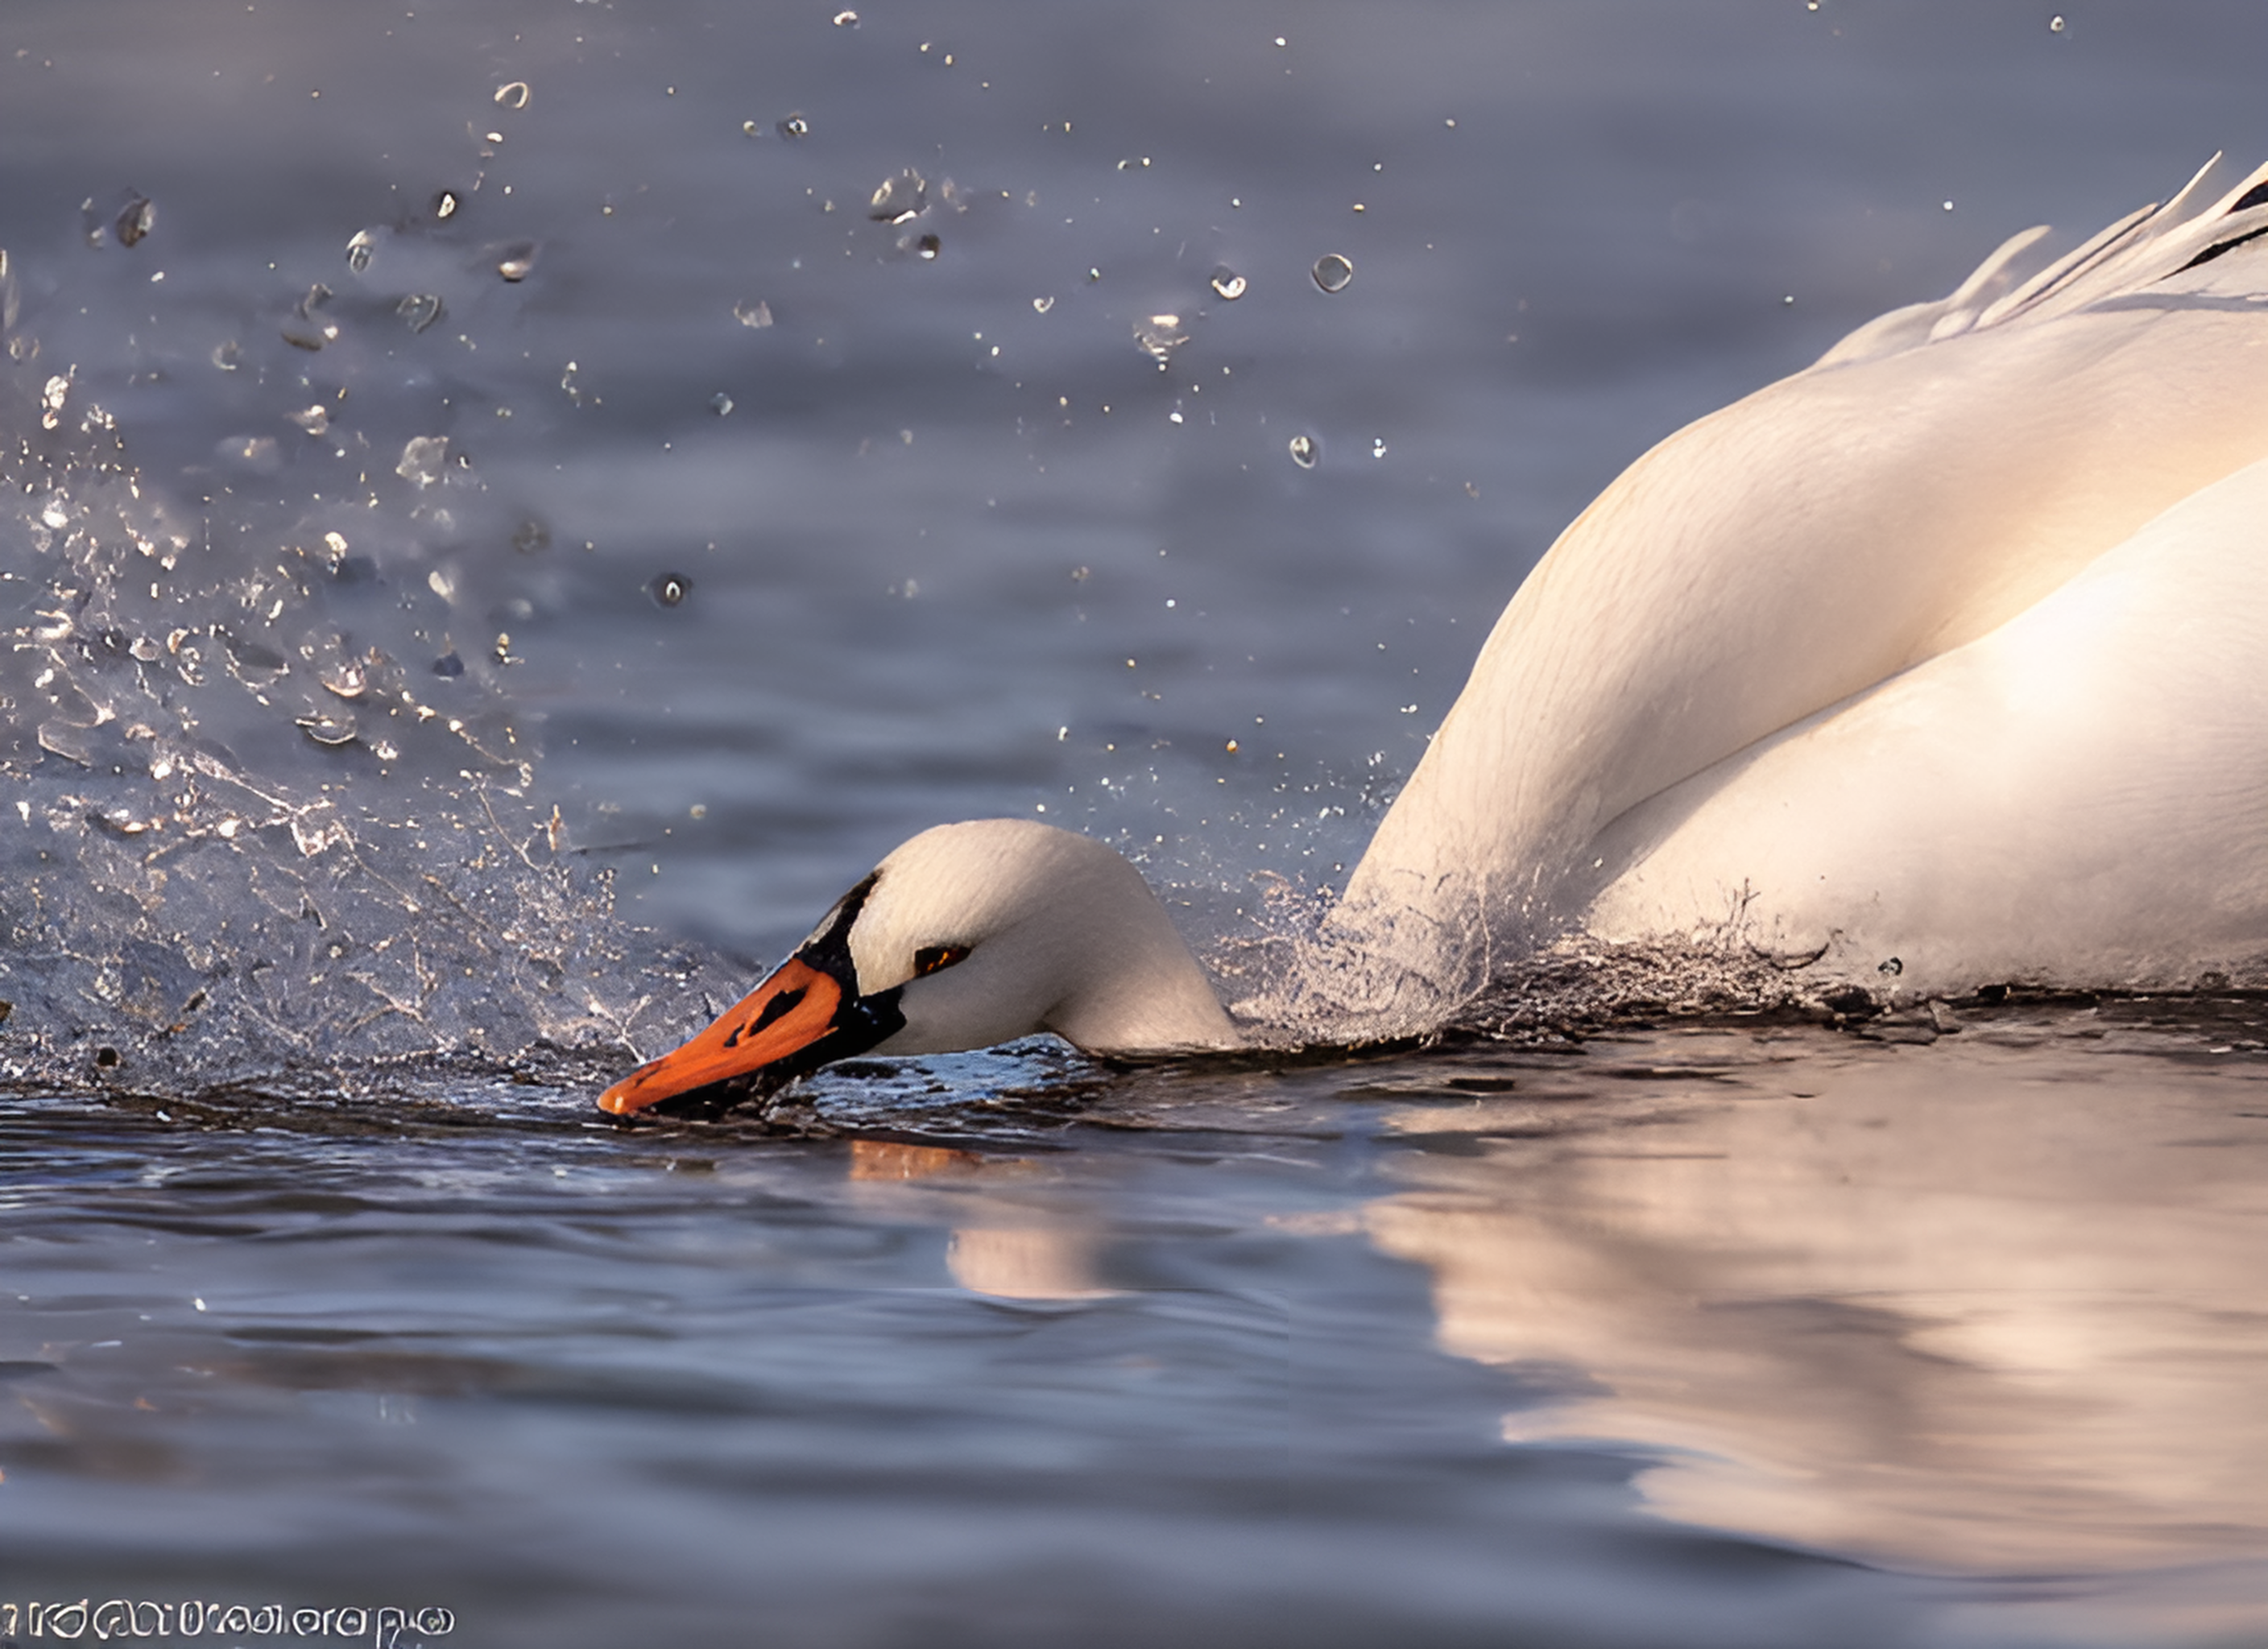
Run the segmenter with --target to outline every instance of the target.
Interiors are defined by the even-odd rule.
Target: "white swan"
[[[1491,966],[1574,929],[1616,941],[1716,933],[1924,995],[2019,977],[2075,985],[2190,984],[2208,970],[2249,977],[2268,953],[2268,166],[2216,195],[2217,159],[2169,203],[2139,210],[2035,274],[2017,273],[2042,229],[2010,239],[1948,298],[1882,316],[1808,368],[1684,429],[1641,458],[1568,528],[1508,605],[1428,752],[1384,821],[1281,1006],[1341,1041],[1429,1029],[1487,983]],[[848,1051],[943,1051],[1047,1029],[1094,1052],[1168,1052],[1233,1045],[1237,1034],[1139,877],[1104,848],[1026,821],[991,821],[928,831],[893,853],[777,974],[699,1039],[608,1089],[600,1104],[620,1113],[726,1079],[773,1083]]]

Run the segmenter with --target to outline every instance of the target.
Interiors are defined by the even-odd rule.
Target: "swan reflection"
[[[1639,1038],[1614,1056],[1522,1077],[1514,1093],[1392,1111],[1388,1126],[1434,1147],[1403,1159],[1407,1190],[1371,1205],[1366,1227],[1380,1248],[1428,1268],[1445,1351],[1528,1373],[1555,1395],[1506,1417],[1507,1439],[1612,1439],[1657,1458],[1638,1485],[1661,1515],[1893,1563],[1967,1570],[2168,1563],[2263,1553],[2268,1439],[2258,1381],[2268,1346],[2268,1113],[2259,1056],[2199,1042],[2182,1058],[2130,1056],[1972,1033],[1928,1048],[1848,1047],[1837,1059],[1771,1063],[1748,1034]],[[1650,1064],[1668,1055],[1690,1067],[1667,1076]]]

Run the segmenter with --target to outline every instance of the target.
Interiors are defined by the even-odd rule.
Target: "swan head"
[[[906,842],[837,902],[806,940],[748,996],[686,1045],[637,1069],[600,1097],[600,1108],[620,1115],[711,1089],[762,1097],[828,1063],[861,1053],[917,1054],[964,1050],[1049,1031],[1094,1054],[1153,1056],[1235,1047],[1241,1040],[1189,949],[1135,868],[1112,849],[1081,836],[1025,820],[991,820],[939,826]]]

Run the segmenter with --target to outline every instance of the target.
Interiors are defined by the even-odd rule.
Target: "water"
[[[1948,291],[2008,232],[2043,220],[2079,235],[2175,187],[2214,149],[2267,154],[2248,14],[1871,5],[1088,8],[1069,14],[564,5],[356,10],[262,4],[16,7],[0,63],[0,316],[5,320],[4,973],[0,1600],[451,1610],[462,1641],[2238,1644],[2268,1623],[2260,1501],[2261,1014],[2250,1002],[2005,1004],[1859,1027],[1720,1019],[1294,1064],[1108,1071],[1048,1048],[834,1071],[788,1124],[601,1128],[590,1094],[729,998],[897,840],[954,816],[1044,816],[1128,850],[1219,963],[1344,872],[1456,690],[1484,627],[1557,529],[1645,445],[1897,304]]]

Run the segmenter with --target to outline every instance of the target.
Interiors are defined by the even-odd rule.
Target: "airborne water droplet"
[[[1388,449],[1387,441],[1382,438],[1374,438],[1371,451],[1373,459],[1381,459],[1386,456]]]
[[[315,352],[339,336],[338,324],[316,312],[334,296],[329,289],[320,283],[313,285],[281,329],[281,335],[292,346]]]
[[[531,94],[530,86],[525,81],[516,81],[501,85],[494,94],[493,100],[498,105],[512,110],[523,109],[527,106]]]
[[[437,219],[445,221],[453,217],[459,209],[460,202],[458,195],[453,191],[444,189],[437,195],[433,208],[433,215]]]
[[[439,481],[446,462],[448,443],[447,437],[421,437],[411,438],[405,445],[395,472],[422,489]]]
[[[733,313],[743,327],[756,329],[767,328],[774,325],[774,318],[767,302],[759,300],[752,306],[735,304]]]
[[[920,173],[909,167],[884,180],[872,194],[868,216],[874,220],[894,224],[904,222],[922,210],[926,202],[926,182]]]
[[[923,261],[932,261],[937,258],[941,248],[939,238],[935,233],[928,233],[921,236],[916,244],[917,254]]]
[[[223,438],[217,445],[216,451],[224,460],[258,474],[274,474],[281,467],[282,456],[275,438],[265,436],[236,436]]]
[[[859,15],[856,11],[846,9],[836,13],[832,20],[836,26],[843,28],[857,28],[860,22]]]
[[[721,418],[729,415],[733,409],[734,402],[729,394],[720,391],[711,397],[708,404],[716,416]]]
[[[1289,453],[1295,464],[1304,469],[1311,469],[1315,467],[1320,453],[1319,443],[1308,435],[1303,433],[1292,437],[1288,444]]]
[[[1312,277],[1319,289],[1328,294],[1334,294],[1344,289],[1352,278],[1353,268],[1351,261],[1341,254],[1326,254],[1313,266]]]
[[[363,230],[351,238],[347,246],[347,260],[350,271],[358,274],[364,272],[368,268],[377,244],[377,239],[370,230]]]
[[[799,111],[791,114],[777,122],[777,129],[781,136],[793,139],[799,139],[808,136],[810,129],[807,118]]]
[[[122,246],[134,247],[154,227],[154,205],[146,198],[137,195],[127,203],[115,219],[115,231]]]
[[[689,581],[678,574],[666,573],[655,578],[648,585],[648,593],[656,604],[666,608],[677,607],[685,600],[690,587]]]
[[[354,742],[359,731],[352,717],[318,714],[297,718],[296,723],[314,743],[329,747],[337,747]]]
[[[1174,350],[1189,342],[1189,335],[1182,326],[1181,317],[1170,313],[1137,319],[1132,331],[1138,347],[1164,366]]]
[[[1248,289],[1247,279],[1224,265],[1212,270],[1210,281],[1212,289],[1223,300],[1234,301],[1243,296]]]
[[[436,294],[411,294],[401,298],[396,306],[396,313],[414,333],[422,333],[436,322],[444,312],[443,300]]]
[[[307,434],[319,437],[328,430],[329,417],[328,409],[319,403],[285,415],[287,419]]]
[[[518,283],[526,279],[535,265],[539,249],[534,242],[518,242],[504,248],[497,267],[498,275],[507,283]]]
[[[1041,314],[1047,314],[1052,308],[1056,299],[1051,296],[1033,298],[1032,306],[1035,312]]]

